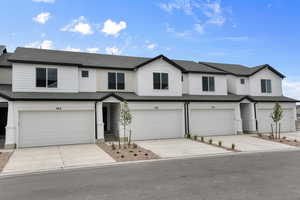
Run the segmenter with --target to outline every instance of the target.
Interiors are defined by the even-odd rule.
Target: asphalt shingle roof
[[[266,64],[257,66],[255,67],[248,67],[243,65],[237,64],[226,64],[222,63],[204,62],[198,62],[200,63],[208,66],[218,70],[221,70],[228,73],[239,76],[250,76],[261,70],[265,68],[269,68],[272,71],[277,74],[281,77],[284,78],[284,75],[279,72],[272,67]]]
[[[5,53],[1,55],[0,56],[0,67],[11,67],[12,65],[12,63],[8,61],[8,58],[13,54],[11,53]]]
[[[18,47],[13,55],[9,59],[14,62],[43,63],[49,63],[65,65],[80,65],[84,67],[114,68],[132,70],[137,66],[152,59],[153,58],[139,57],[124,56],[101,54],[88,53],[76,52],[65,51],[51,50],[39,49]],[[177,60],[171,60],[182,67],[185,71],[192,72],[217,73],[227,74],[220,70],[214,69],[205,65],[193,61]]]
[[[48,100],[81,101],[100,101],[111,95],[115,95],[118,99],[119,98],[129,101],[174,101],[209,102],[238,102],[245,98],[248,98],[253,101],[258,102],[297,102],[297,100],[290,98],[282,96],[274,97],[276,96],[250,96],[227,94],[229,95],[189,95],[185,94],[181,96],[139,96],[132,92],[118,92],[114,93],[110,92],[90,92],[68,93],[55,93],[33,92],[12,92],[11,85],[0,85],[0,96],[9,100],[24,101],[39,101]]]

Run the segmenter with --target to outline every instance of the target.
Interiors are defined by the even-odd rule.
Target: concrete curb
[[[114,166],[118,166],[134,164],[139,164],[155,162],[174,160],[178,160],[193,159],[202,158],[200,159],[209,158],[221,157],[232,156],[236,156],[247,155],[264,153],[279,152],[281,152],[300,151],[300,147],[299,149],[290,148],[292,149],[279,149],[268,151],[264,151],[242,152],[229,152],[213,154],[207,154],[191,156],[172,157],[148,160],[133,161],[115,162],[105,163],[101,164],[83,165],[72,166],[57,168],[47,169],[43,170],[29,171],[22,171],[14,172],[0,173],[0,179],[19,177],[31,175],[46,174],[71,171],[75,171],[81,169],[93,169],[109,167]]]

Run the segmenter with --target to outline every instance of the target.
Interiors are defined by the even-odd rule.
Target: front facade
[[[16,147],[26,147],[86,143],[94,143],[98,141],[109,140],[119,137],[124,137],[119,121],[122,102],[127,101],[133,118],[132,123],[126,131],[125,138],[131,129],[133,140],[142,140],[184,137],[186,133],[202,136],[215,135],[227,135],[258,132],[263,133],[271,132],[271,126],[272,122],[270,116],[275,102],[279,102],[283,108],[284,114],[281,124],[281,131],[295,131],[296,109],[296,100],[283,96],[281,87],[284,76],[270,66],[266,65],[250,68],[244,66],[214,63],[209,63],[178,60],[171,60],[162,55],[152,58],[146,58],[93,54],[25,48],[17,48],[14,53],[7,53],[4,47],[0,55],[0,100],[1,132],[2,140],[7,148]]]

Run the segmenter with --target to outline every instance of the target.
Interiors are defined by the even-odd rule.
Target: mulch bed
[[[266,140],[280,143],[289,145],[297,147],[300,147],[300,141],[286,138],[287,137],[283,137],[279,139],[275,139],[270,137],[271,136],[265,135],[261,135],[263,136],[255,136],[255,137]]]
[[[145,149],[135,144],[136,145],[131,144],[130,146],[126,145],[125,146],[122,144],[120,149],[119,150],[118,144],[114,144],[115,148],[114,150],[111,144],[103,143],[99,143],[101,144],[96,144],[114,159],[119,162],[126,161],[133,161],[144,160],[159,159],[160,157],[152,152],[152,151]]]
[[[2,171],[9,159],[12,154],[11,152],[0,152],[0,172]]]
[[[228,151],[236,152],[240,152],[242,151],[235,149],[237,148],[233,149],[228,147],[222,146],[224,145],[220,146],[217,144],[213,143],[209,143],[209,141],[204,141],[206,140],[202,141],[198,139],[196,140],[191,139],[194,141],[195,141],[209,145],[220,148],[224,149]]]

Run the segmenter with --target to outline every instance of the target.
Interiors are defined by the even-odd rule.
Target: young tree
[[[275,138],[276,140],[279,136],[280,139],[280,129],[278,132],[278,122],[282,119],[283,115],[283,111],[279,103],[276,103],[273,109],[273,111],[271,115],[272,120],[275,122]]]
[[[120,118],[120,122],[123,127],[124,133],[123,132],[124,136],[124,145],[125,145],[126,129],[127,126],[131,124],[132,118],[129,107],[128,108],[128,104],[125,100],[121,105]]]

